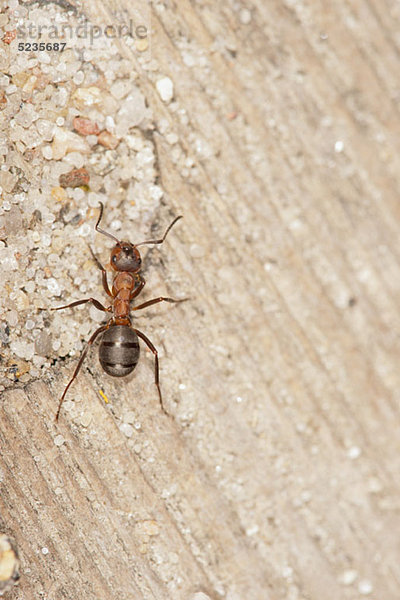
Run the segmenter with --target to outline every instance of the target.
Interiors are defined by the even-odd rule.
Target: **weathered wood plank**
[[[123,38],[115,43],[139,73],[138,82],[153,112],[159,175],[171,213],[185,215],[168,260],[169,284],[183,281],[191,302],[140,318],[162,349],[161,378],[170,418],[161,413],[152,381],[153,365],[145,356],[130,382],[111,381],[94,365],[76,381],[73,406],[66,406],[58,425],[52,421],[58,397],[75,361],[49,379],[1,394],[0,516],[3,528],[16,539],[21,555],[21,582],[10,598],[174,598],[206,600],[195,593],[230,600],[300,599],[349,600],[365,596],[397,600],[399,587],[399,358],[399,142],[397,9],[374,2],[332,3],[247,2],[245,6],[184,1],[152,4],[151,69]],[[124,23],[136,6],[121,0],[103,3],[92,0],[82,8],[93,24]],[[162,75],[172,78],[176,105],[162,103],[154,85]],[[163,266],[151,269],[152,287],[162,289]],[[133,413],[132,430],[120,427],[128,410]],[[105,406],[96,391],[104,387],[111,403]],[[178,137],[177,145],[168,143],[163,127]]]

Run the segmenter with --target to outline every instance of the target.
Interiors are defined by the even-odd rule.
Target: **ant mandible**
[[[113,239],[116,243],[111,251],[110,260],[111,268],[116,272],[111,290],[109,288],[106,271],[90,247],[92,257],[102,273],[102,282],[105,292],[111,299],[111,305],[107,307],[103,306],[99,301],[92,297],[70,303],[64,306],[54,308],[50,310],[62,310],[90,302],[99,310],[114,314],[107,323],[101,326],[94,332],[83,351],[75,370],[61,397],[55,419],[58,420],[62,404],[69,388],[77,376],[89,349],[99,335],[102,334],[99,349],[99,361],[104,371],[108,374],[115,377],[124,377],[133,371],[138,363],[140,352],[138,337],[145,342],[155,357],[155,382],[158,391],[160,404],[163,412],[167,414],[163,405],[159,379],[159,363],[157,350],[150,340],[138,329],[133,328],[129,314],[131,310],[139,310],[163,301],[173,303],[183,302],[187,299],[174,299],[167,297],[158,297],[131,308],[130,303],[141,293],[146,281],[140,273],[142,260],[137,247],[146,244],[162,244],[173,225],[183,216],[176,217],[169,226],[161,239],[149,240],[136,244],[119,240],[113,235],[103,230],[99,226],[103,213],[104,204],[100,203],[100,213],[95,227],[96,231]]]

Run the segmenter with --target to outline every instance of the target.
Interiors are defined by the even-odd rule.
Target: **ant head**
[[[103,230],[99,226],[103,212],[103,205],[100,201],[100,212],[97,222],[95,226],[95,230],[104,235],[114,240],[116,244],[111,252],[110,263],[112,268],[117,271],[121,271],[137,273],[140,270],[142,261],[140,254],[137,248],[141,245],[152,244],[159,244],[163,243],[168,233],[172,227],[178,220],[182,218],[181,216],[176,217],[166,230],[162,239],[148,240],[135,244],[125,241],[121,241],[112,234]]]
[[[112,268],[117,271],[131,272],[136,273],[140,270],[142,260],[139,252],[135,246],[129,242],[123,241],[118,241],[118,242],[111,252],[110,263]]]

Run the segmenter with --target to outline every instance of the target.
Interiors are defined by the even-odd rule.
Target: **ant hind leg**
[[[93,343],[99,334],[103,332],[107,328],[107,324],[98,328],[91,337],[82,353],[78,363],[76,367],[72,377],[66,387],[61,397],[57,411],[55,419],[57,422],[58,420],[62,404],[69,388],[77,376],[80,370],[84,360],[90,347]]]
[[[170,416],[166,410],[163,403],[160,385],[159,380],[159,368],[158,351],[152,343],[143,333],[136,329],[134,329],[135,333],[143,340],[154,355],[155,359],[155,384],[157,387],[159,398],[160,403],[162,411],[167,415]]]

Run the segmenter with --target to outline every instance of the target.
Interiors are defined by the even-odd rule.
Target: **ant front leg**
[[[103,311],[104,312],[109,312],[113,311],[111,306],[106,308],[100,302],[93,298],[87,298],[89,299],[78,300],[80,301],[75,301],[67,305],[62,306],[49,309],[55,311],[73,307],[90,302],[92,302],[95,307],[99,310]],[[44,309],[39,309],[42,310]]]
[[[96,264],[99,269],[101,270],[102,274],[102,281],[103,287],[108,296],[113,297],[113,295],[109,288],[108,283],[106,270],[100,262],[96,255],[94,253],[91,247],[89,245],[89,249],[92,255],[92,257]]]
[[[143,333],[136,329],[134,329],[135,333],[144,341],[154,355],[155,357],[155,382],[158,391],[160,404],[163,412],[169,416],[163,405],[162,397],[159,380],[159,368],[158,351],[152,343]]]
[[[145,279],[139,274],[136,274],[135,279],[135,286],[133,290],[130,295],[130,301],[131,301],[140,294],[144,287],[146,283]]]
[[[64,400],[66,394],[69,388],[77,376],[84,360],[90,347],[93,343],[99,334],[107,329],[108,325],[104,325],[97,329],[91,337],[88,342],[82,354],[76,367],[72,377],[66,387],[61,397],[55,419],[57,422],[58,420],[62,404]]]

